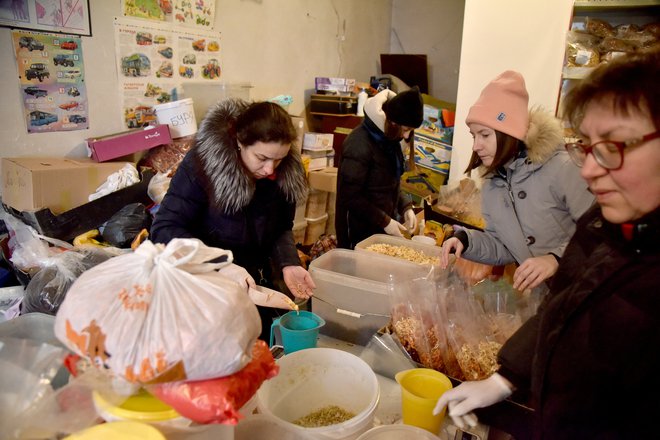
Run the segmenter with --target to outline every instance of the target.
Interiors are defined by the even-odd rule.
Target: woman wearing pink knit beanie
[[[492,265],[518,264],[513,280],[515,288],[522,291],[536,287],[553,275],[557,270],[558,262],[575,230],[577,220],[592,204],[594,200],[579,172],[564,150],[563,132],[559,121],[552,115],[539,109],[528,110],[528,95],[522,75],[514,71],[505,71],[489,83],[469,111],[466,121],[474,140],[472,148],[473,153],[465,173],[478,169],[485,180],[482,189],[482,213],[487,224],[484,232],[473,230],[461,230],[443,244],[442,263],[446,268],[450,252],[455,252],[457,257]]]

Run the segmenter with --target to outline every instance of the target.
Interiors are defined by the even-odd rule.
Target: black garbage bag
[[[69,250],[50,258],[49,262],[32,277],[26,288],[22,306],[22,314],[34,312],[38,312],[55,315],[63,301],[69,288],[83,272],[111,258],[114,254],[98,247],[84,246]]]
[[[103,239],[113,245],[119,248],[127,248],[142,229],[150,229],[152,221],[151,215],[144,204],[140,203],[133,203],[125,206],[108,220],[102,232]]]

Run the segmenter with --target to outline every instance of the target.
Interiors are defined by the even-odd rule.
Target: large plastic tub
[[[377,244],[384,244],[392,246],[406,247],[423,254],[427,258],[435,260],[435,263],[415,263],[429,266],[439,263],[442,252],[442,248],[441,247],[407,239],[400,237],[391,236],[386,234],[375,234],[360,242],[355,247],[355,251],[377,253],[377,254],[386,256],[390,258],[395,258],[407,261],[411,261],[404,258],[386,255],[368,249],[368,247]]]
[[[326,325],[321,329],[321,333],[345,341],[361,345],[366,345],[374,333],[380,328],[388,324],[390,317],[390,302],[388,296],[388,283],[392,281],[396,282],[426,276],[428,268],[411,262],[370,252],[361,252],[342,249],[332,249],[311,262],[309,271],[317,287],[311,300],[312,311],[320,316],[326,321]]]
[[[278,418],[289,428],[317,439],[336,439],[353,440],[373,426],[373,420],[380,396],[380,389],[376,375],[366,363],[356,356],[341,350],[329,348],[312,348],[291,353],[277,360],[280,370],[277,376],[263,383],[257,394],[257,407],[260,413]],[[352,418],[343,422],[327,426],[305,428],[291,423],[329,405],[337,406],[356,415]]]
[[[394,424],[392,425],[384,425],[373,428],[361,435],[357,440],[398,440],[402,439],[411,440],[438,440],[439,437],[423,429],[413,426],[402,424]]]
[[[315,438],[297,429],[287,425],[289,424],[275,417],[262,414],[254,414],[239,421],[235,428],[234,440],[269,440],[273,439],[282,440],[312,440]]]
[[[39,343],[45,343],[60,347],[65,347],[55,336],[54,329],[55,316],[36,312],[22,315],[10,320],[0,323],[0,338],[10,337],[29,340]]]

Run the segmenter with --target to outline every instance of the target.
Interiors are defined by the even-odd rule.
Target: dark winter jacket
[[[196,237],[209,246],[232,250],[235,263],[246,268],[258,283],[269,274],[270,262],[279,270],[286,266],[300,264],[293,238],[292,229],[296,201],[304,199],[307,189],[302,163],[298,152],[292,148],[288,155],[276,169],[276,179],[254,179],[242,164],[235,139],[228,134],[229,121],[233,120],[248,104],[237,99],[222,102],[209,112],[202,123],[196,137],[195,145],[182,161],[155,217],[151,232],[151,240],[166,243],[174,237]]]
[[[576,233],[565,252],[548,294],[538,313],[510,338],[500,351],[501,374],[518,387],[531,390],[532,405],[536,410],[536,438],[553,439],[615,439],[656,438],[660,402],[660,209],[635,223],[632,240],[624,238],[621,226],[604,221],[599,207],[593,207],[579,220]]]
[[[385,90],[367,101],[365,105],[365,117],[362,123],[351,132],[343,144],[341,157],[338,169],[338,181],[335,223],[339,247],[351,249],[359,242],[375,234],[382,234],[391,219],[399,221],[404,211],[412,205],[410,197],[400,192],[400,179],[403,172],[404,160],[400,141],[387,139],[384,134],[385,115],[382,109],[382,104],[395,95],[392,91]]]

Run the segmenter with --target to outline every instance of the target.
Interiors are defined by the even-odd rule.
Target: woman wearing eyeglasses
[[[482,191],[482,212],[487,225],[484,232],[473,230],[461,230],[443,244],[442,266],[447,267],[450,253],[455,251],[457,257],[492,265],[519,264],[513,276],[513,287],[522,291],[536,287],[553,275],[568,243],[575,230],[577,220],[593,203],[594,199],[563,147],[563,132],[559,121],[551,114],[538,109],[528,111],[528,95],[522,75],[514,71],[505,71],[487,85],[469,111],[465,121],[473,137],[473,153],[466,172],[478,169],[485,179]]]
[[[476,420],[472,410],[490,405],[507,397],[516,388],[530,391],[535,412],[534,438],[616,439],[656,438],[660,403],[660,130],[660,51],[620,59],[599,68],[570,92],[565,101],[565,116],[578,131],[581,142],[566,146],[598,203],[579,220],[576,232],[565,252],[548,294],[538,313],[507,341],[499,353],[500,371],[484,381],[466,382],[439,398],[437,411],[448,404],[450,416],[459,424],[474,424]]]

